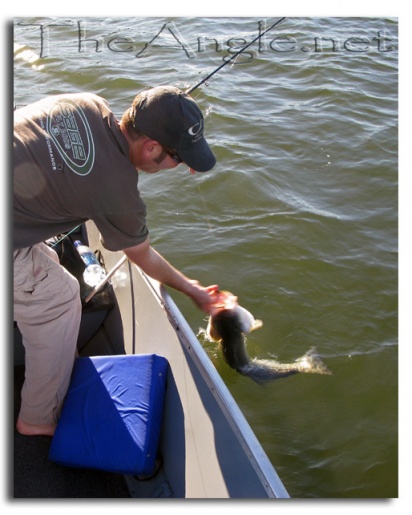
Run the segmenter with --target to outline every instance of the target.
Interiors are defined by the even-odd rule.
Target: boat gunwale
[[[290,498],[289,494],[244,415],[221,377],[213,365],[204,349],[176,304],[164,286],[144,273],[137,265],[133,265],[151,290],[157,302],[166,313],[168,320],[175,331],[181,344],[191,356],[203,379],[209,388],[211,393],[217,402],[244,451],[248,457],[257,475],[269,498]]]

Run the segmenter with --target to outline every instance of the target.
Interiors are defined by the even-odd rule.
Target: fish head
[[[225,329],[229,329],[229,325],[231,331],[237,331],[243,333],[248,333],[259,328],[263,325],[260,320],[256,320],[252,314],[244,308],[238,304],[238,298],[230,292],[224,291],[217,291],[215,294],[215,302],[212,308],[208,323],[207,333],[210,338],[215,341],[220,341],[222,337],[221,333],[223,328],[222,325],[224,323]],[[218,327],[221,328],[220,332]]]
[[[223,310],[229,309],[234,309],[238,304],[238,297],[227,291],[217,291],[213,293],[214,297],[214,300],[210,314],[213,316]]]

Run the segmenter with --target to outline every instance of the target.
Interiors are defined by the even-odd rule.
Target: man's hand
[[[212,285],[207,287],[203,287],[198,281],[193,280],[189,280],[190,285],[188,291],[186,292],[200,309],[210,315],[214,302],[215,304],[215,294],[219,289],[217,285]]]

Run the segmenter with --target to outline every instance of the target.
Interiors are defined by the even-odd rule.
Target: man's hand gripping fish
[[[224,357],[229,366],[244,375],[250,376],[253,380],[259,383],[272,379],[276,379],[299,373],[309,373],[328,374],[332,373],[321,359],[316,354],[315,349],[311,349],[304,355],[292,363],[280,363],[275,360],[250,359],[247,351],[245,334],[259,328],[263,325],[261,321],[254,318],[252,314],[238,304],[237,297],[230,293],[217,291],[215,295],[216,299],[208,322],[207,333],[210,339],[219,342]]]

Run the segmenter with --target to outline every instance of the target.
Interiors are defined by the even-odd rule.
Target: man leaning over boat
[[[53,435],[59,412],[67,390],[75,357],[81,314],[81,304],[78,281],[60,265],[57,254],[43,242],[58,234],[64,233],[89,220],[95,223],[100,233],[103,246],[110,251],[122,251],[148,275],[162,283],[186,294],[206,313],[210,312],[216,286],[203,287],[200,283],[187,277],[174,267],[151,246],[146,221],[146,207],[138,192],[138,172],[156,173],[162,170],[173,169],[183,162],[193,172],[206,172],[214,167],[216,159],[204,137],[204,120],[200,109],[190,96],[174,87],[160,86],[138,94],[119,122],[104,99],[92,93],[54,95],[15,111],[14,136],[14,318],[22,334],[25,350],[26,368],[21,407],[16,426],[19,433],[27,435]]]

